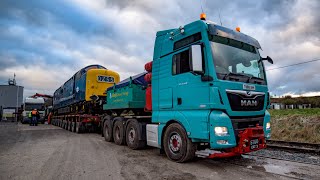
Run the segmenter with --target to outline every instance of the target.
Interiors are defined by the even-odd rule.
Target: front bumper
[[[31,118],[23,118],[22,122],[23,124],[26,123],[30,123]]]
[[[239,156],[239,155],[266,148],[266,141],[264,133],[263,127],[259,126],[256,127],[248,128],[238,134],[238,141],[237,146],[236,146],[232,148],[228,148],[221,151],[213,150],[208,149],[200,151],[197,151],[196,154],[198,157],[211,158],[223,158],[235,156]]]
[[[29,118],[24,117],[22,121],[23,124],[28,123],[30,123],[31,119],[32,118],[27,117]],[[46,120],[42,117],[36,121],[39,123],[44,123],[45,121]]]
[[[210,138],[210,149],[214,149],[216,150],[233,148],[238,146],[239,142],[239,138],[240,133],[239,129],[234,129],[234,127],[230,118],[227,114],[221,111],[215,111],[215,110],[210,113],[210,124],[209,128]],[[265,139],[269,139],[271,130],[270,129],[266,129],[266,123],[271,121],[270,120],[270,115],[268,111],[265,111],[265,116],[261,118],[263,118],[263,122],[259,123],[259,127],[262,128],[262,132],[261,136],[265,138]],[[228,134],[223,136],[217,136],[214,131],[215,126],[216,127],[227,127],[228,131]],[[255,125],[252,127],[247,127],[240,131],[244,131],[245,129],[254,128],[257,126]],[[221,143],[221,142],[225,142],[226,143]]]

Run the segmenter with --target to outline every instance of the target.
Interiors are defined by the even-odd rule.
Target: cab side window
[[[75,76],[75,81],[78,81],[81,77],[81,73],[79,72],[77,72]]]
[[[190,49],[186,50],[174,55],[173,57],[172,74],[175,75],[184,73],[189,72],[191,71],[190,58]]]

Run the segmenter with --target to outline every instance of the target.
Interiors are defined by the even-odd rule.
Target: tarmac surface
[[[268,159],[251,159],[247,158],[235,159],[212,160],[208,159],[196,159],[195,161],[187,163],[176,163],[168,160],[165,155],[160,155],[158,149],[150,148],[143,150],[132,150],[125,146],[118,146],[112,143],[105,142],[101,135],[92,133],[82,134],[76,134],[51,125],[44,125],[34,126],[12,123],[4,123],[0,122],[0,180],[13,179],[39,179],[43,180],[72,179],[112,179],[116,180],[125,179],[156,179],[177,180],[202,179],[290,179],[320,179],[320,166]]]

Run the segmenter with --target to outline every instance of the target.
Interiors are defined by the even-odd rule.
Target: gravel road
[[[54,179],[112,179],[116,180],[125,179],[170,179],[174,180],[203,179],[284,179],[296,178],[320,179],[320,176],[315,172],[320,172],[320,167],[316,166],[299,164],[286,164],[286,171],[279,172],[271,169],[276,168],[283,162],[264,162],[264,160],[255,160],[249,159],[236,163],[232,160],[212,160],[198,159],[192,162],[180,164],[172,162],[163,155],[159,155],[159,150],[153,148],[149,148],[145,150],[132,150],[125,146],[118,146],[112,143],[105,142],[103,138],[97,134],[76,134],[51,125],[30,126],[26,125],[11,123],[0,123],[0,179],[39,179],[43,180]],[[297,173],[294,169],[300,169]]]

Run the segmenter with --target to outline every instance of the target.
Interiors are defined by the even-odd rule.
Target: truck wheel
[[[113,137],[115,144],[119,145],[123,145],[125,144],[124,129],[124,125],[122,120],[116,120],[115,124],[114,122],[113,131]]]
[[[132,149],[137,150],[135,149],[140,149],[146,146],[146,141],[141,140],[141,141],[139,140],[141,135],[141,132],[139,126],[139,122],[136,120],[131,120],[129,124],[127,125],[126,132],[126,138],[127,146]]]
[[[105,141],[110,142],[114,141],[113,140],[113,131],[112,124],[110,118],[110,116],[107,116],[103,119],[105,119],[103,128],[103,132],[105,140]]]
[[[177,162],[185,162],[192,159],[195,155],[196,147],[187,136],[187,135],[184,129],[181,125],[177,123],[173,123],[168,126],[165,132],[163,142],[164,149],[167,156],[170,160]]]

